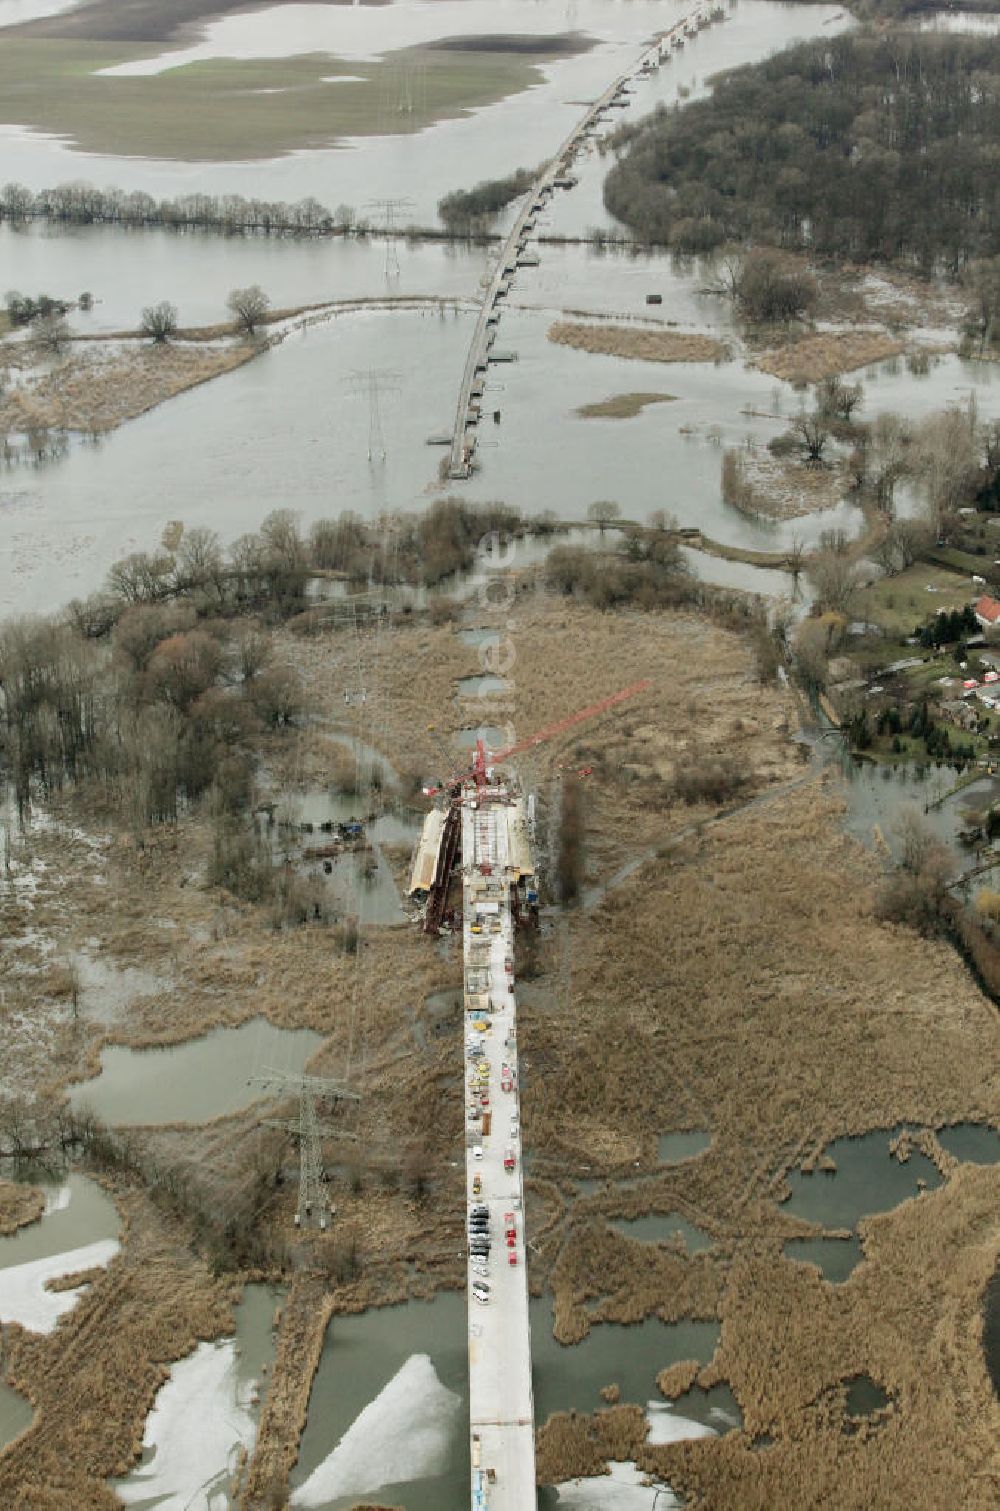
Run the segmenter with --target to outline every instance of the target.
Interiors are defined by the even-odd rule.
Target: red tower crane
[[[489,751],[481,739],[477,741],[470,775],[481,791],[488,783],[491,769],[587,720],[594,718],[623,702],[649,689],[652,685],[651,679],[644,679],[544,727],[533,735],[498,752]],[[451,804],[442,837],[434,881],[428,894],[424,926],[425,932],[436,933],[443,917],[454,864],[458,858],[460,835],[461,779],[453,776],[449,788]],[[441,789],[427,789],[429,794]]]

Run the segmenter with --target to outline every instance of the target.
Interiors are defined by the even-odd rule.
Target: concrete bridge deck
[[[484,1053],[471,1058],[465,1046],[467,1216],[476,1205],[488,1206],[491,1249],[485,1277],[469,1262],[468,1337],[470,1400],[471,1501],[473,1511],[527,1511],[536,1505],[533,1407],[517,1063],[516,1006],[513,984],[513,921],[510,902],[511,861],[508,824],[514,797],[500,781],[481,786],[469,781],[463,789],[462,816],[463,897],[463,942],[465,977],[465,1034],[477,1038],[471,1024],[487,1020],[491,1025],[481,1036]],[[482,1119],[470,1120],[467,1109],[478,1104],[482,1080],[488,1085],[490,1126],[484,1134]],[[474,1284],[489,1286],[489,1301],[478,1301],[472,1292]],[[472,1195],[476,1175],[483,1183],[480,1195]],[[514,1229],[514,1245],[508,1246],[506,1229]]]

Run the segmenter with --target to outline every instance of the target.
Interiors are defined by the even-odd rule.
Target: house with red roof
[[[1000,601],[988,595],[983,595],[975,603],[973,612],[977,621],[983,630],[987,631],[1000,621]]]

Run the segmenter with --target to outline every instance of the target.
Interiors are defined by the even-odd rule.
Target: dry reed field
[[[904,342],[884,331],[860,329],[842,332],[829,332],[810,334],[766,350],[756,356],[754,365],[763,371],[793,384],[815,384],[826,378],[859,369],[904,352]]]
[[[18,1228],[36,1221],[42,1214],[45,1203],[43,1193],[37,1188],[0,1179],[0,1236],[8,1236],[16,1232]]]
[[[554,1293],[556,1336],[573,1341],[599,1322],[715,1315],[723,1322],[720,1348],[698,1383],[729,1382],[744,1412],[744,1429],[723,1438],[641,1451],[640,1464],[659,1471],[696,1507],[995,1504],[993,1451],[1000,1414],[987,1377],[980,1344],[982,1293],[1000,1251],[1000,1169],[961,1166],[941,1188],[861,1225],[865,1259],[844,1286],[832,1287],[814,1269],[781,1259],[784,1239],[812,1230],[780,1209],[785,1172],[815,1161],[830,1138],[907,1121],[917,1126],[998,1117],[998,1017],[950,948],[874,922],[871,905],[877,862],[838,830],[838,802],[818,780],[775,802],[709,826],[623,884],[594,913],[574,918],[568,940],[569,987],[550,981],[545,1011],[523,1010],[524,1126],[541,1176],[580,1168],[632,1180],[580,1198],[563,1182],[565,1209],[539,1236],[545,1280]],[[607,1227],[606,1218],[676,1210],[710,1232],[713,1249],[690,1256],[630,1240]],[[590,1472],[598,1424],[577,1421],[540,1433],[542,1475]],[[842,1382],[863,1371],[884,1387],[893,1403],[884,1424],[847,1433]],[[657,1166],[655,1134],[694,1126],[712,1132],[711,1149],[685,1165]]]
[[[727,349],[721,342],[705,335],[625,325],[555,322],[548,330],[548,340],[587,352],[665,363],[686,362],[715,362],[726,358]]]
[[[173,343],[156,346],[108,342],[98,351],[75,352],[51,366],[27,370],[18,386],[8,388],[0,400],[0,433],[28,433],[42,429],[68,430],[88,434],[102,434],[183,392],[237,368],[255,356],[259,348],[248,342],[235,342],[225,347],[186,346]]]

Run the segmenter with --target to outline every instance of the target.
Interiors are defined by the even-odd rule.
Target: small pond
[[[663,1134],[658,1137],[658,1160],[662,1163],[678,1163],[697,1157],[708,1149],[711,1143],[711,1133],[705,1129]]]
[[[992,1164],[1000,1161],[1000,1130],[982,1124],[964,1123],[938,1130],[936,1136],[943,1149],[963,1163]]]
[[[481,725],[462,729],[453,736],[461,749],[473,749],[479,740],[483,741],[488,751],[500,751],[512,742],[513,731],[510,727],[506,729],[497,726]]]
[[[854,1228],[861,1217],[890,1210],[918,1193],[920,1180],[927,1188],[941,1185],[941,1176],[930,1160],[918,1151],[912,1152],[904,1164],[892,1156],[889,1149],[890,1140],[902,1130],[897,1130],[874,1132],[855,1138],[846,1137],[833,1141],[825,1152],[838,1166],[835,1173],[816,1170],[810,1173],[799,1170],[791,1171],[787,1178],[792,1193],[783,1210],[831,1229]]]
[[[154,1125],[181,1122],[198,1123],[238,1111],[267,1095],[264,1088],[251,1083],[252,1078],[273,1069],[297,1075],[323,1040],[315,1031],[278,1029],[261,1017],[235,1028],[221,1028],[181,1044],[136,1050],[116,1045],[103,1048],[101,1076],[70,1088],[70,1100],[74,1108],[91,1107],[102,1120],[111,1125]]]
[[[825,1279],[832,1284],[842,1284],[850,1275],[863,1256],[860,1241],[856,1236],[841,1238],[824,1237],[792,1239],[785,1243],[784,1254],[788,1259],[811,1264],[819,1268]]]
[[[628,1238],[653,1243],[658,1243],[680,1238],[689,1252],[694,1253],[712,1247],[713,1237],[675,1212],[665,1214],[649,1214],[638,1218],[613,1221],[611,1226]]]
[[[485,698],[505,694],[511,690],[511,684],[505,679],[498,676],[485,674],[463,677],[456,680],[457,696],[463,699]]]
[[[847,1381],[846,1413],[850,1417],[857,1419],[871,1416],[882,1410],[888,1404],[889,1398],[885,1390],[866,1374],[859,1374]]]

